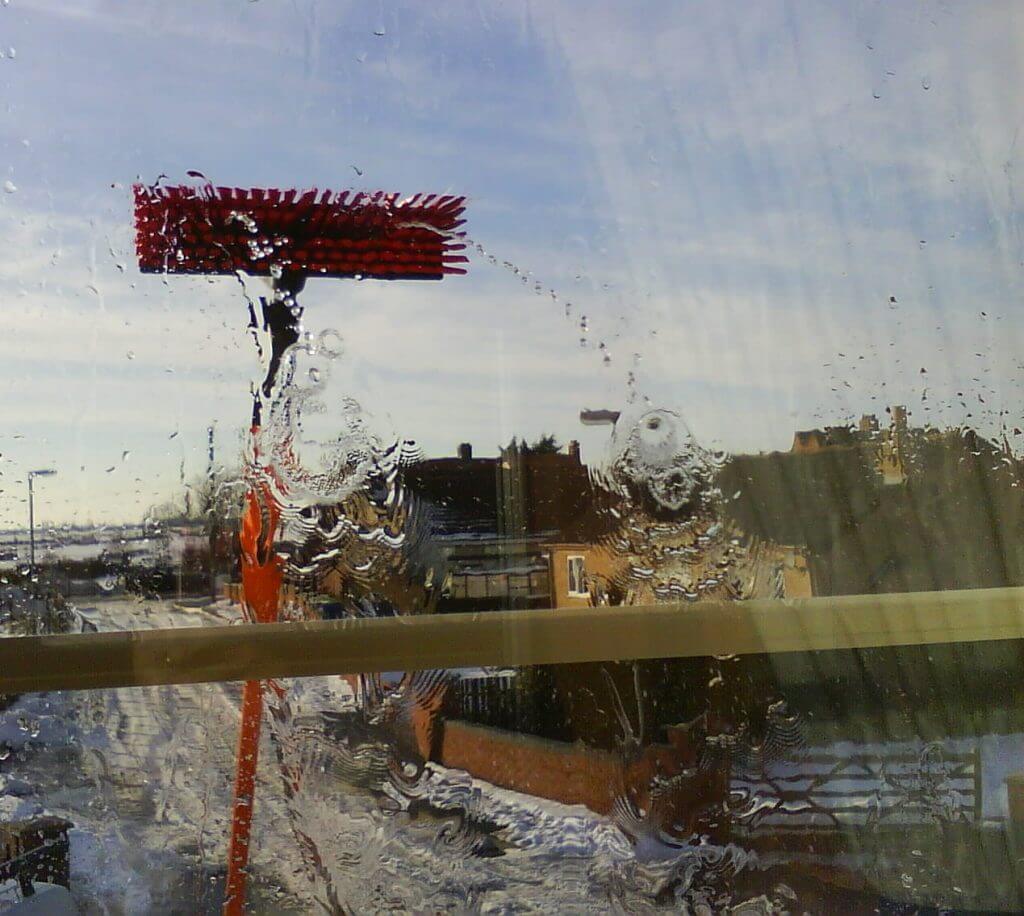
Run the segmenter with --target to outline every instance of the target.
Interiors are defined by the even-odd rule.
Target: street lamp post
[[[34,573],[35,569],[34,517],[34,498],[33,481],[35,477],[52,476],[58,473],[53,469],[40,469],[28,471],[29,524],[30,532],[30,575]]]

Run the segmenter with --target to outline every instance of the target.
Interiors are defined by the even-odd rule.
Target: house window
[[[568,569],[568,592],[569,596],[585,597],[589,595],[586,584],[585,557],[580,555],[576,555],[567,557]]]
[[[470,575],[466,577],[466,598],[482,598],[487,596],[486,577],[481,575]]]
[[[451,584],[450,589],[450,597],[454,599],[462,599],[466,598],[468,594],[467,577],[464,575],[455,575],[450,577]]]

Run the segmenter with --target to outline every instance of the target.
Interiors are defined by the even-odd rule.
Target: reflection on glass
[[[975,618],[1024,587],[1020,278],[1019,14],[1011,8],[711,5],[588,8],[482,3],[467,11],[415,5],[212,3],[193,8],[14,2],[0,6],[6,129],[0,133],[0,284],[8,304],[0,347],[0,638],[31,653],[41,637],[311,620],[511,611],[507,641],[528,641],[530,616],[620,608],[644,629],[651,604],[728,613],[742,600],[764,621],[795,599],[827,621],[839,596],[874,596],[917,613],[923,634],[951,624],[915,593],[969,591]],[[880,633],[873,648],[709,657],[619,658],[584,664],[355,673],[290,682],[161,686],[19,695],[0,689],[0,911],[67,887],[84,912],[238,912],[241,898],[225,899],[234,796],[254,812],[245,903],[253,912],[501,911],[878,912],[1023,910],[1024,748],[1020,639],[895,646]],[[238,754],[240,709],[248,704],[263,735]],[[240,758],[256,768],[255,800],[233,790]]]
[[[351,909],[525,906],[552,910],[580,904],[646,910],[738,906],[862,912],[916,906],[1013,911],[1019,908],[1019,762],[1024,743],[1020,717],[1001,694],[1021,656],[1016,642],[953,646],[367,675],[283,683],[269,693],[272,728],[264,746],[249,898],[257,912]],[[0,721],[4,829],[46,856],[8,856],[35,880],[66,882],[88,908],[126,904],[130,910],[216,910],[222,897],[239,691],[234,686],[201,685],[7,697]],[[110,600],[101,612],[111,622],[128,608]]]

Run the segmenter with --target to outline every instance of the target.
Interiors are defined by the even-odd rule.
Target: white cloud
[[[1021,228],[1016,176],[1021,170],[1020,10],[991,4],[949,11],[939,3],[859,9],[842,4],[579,4],[369,7],[354,4],[48,2],[4,11],[19,56],[0,65],[11,108],[0,130],[0,160],[20,190],[0,197],[0,290],[8,300],[0,343],[0,384],[8,427],[29,436],[9,444],[13,470],[64,455],[91,469],[50,482],[65,511],[113,517],[173,485],[182,451],[165,437],[180,425],[195,446],[211,416],[231,443],[247,422],[249,382],[259,373],[240,289],[230,280],[140,277],[133,267],[129,182],[199,167],[217,182],[421,187],[470,193],[469,233],[531,275],[529,284],[475,256],[469,276],[431,285],[312,282],[303,297],[310,329],[337,326],[349,346],[336,378],[380,421],[442,453],[470,438],[484,451],[516,434],[576,435],[579,407],[620,405],[632,370],[644,392],[684,411],[699,436],[739,449],[784,445],[792,428],[882,406],[886,397],[947,406],[968,388],[1017,411]],[[607,343],[612,366],[578,343],[584,313],[591,345]],[[141,482],[104,469],[126,450]]]

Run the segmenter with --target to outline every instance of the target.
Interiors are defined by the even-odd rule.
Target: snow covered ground
[[[653,836],[632,842],[608,819],[586,810],[497,788],[461,772],[430,764],[419,774],[406,773],[385,728],[359,731],[352,693],[339,677],[293,682],[288,693],[289,716],[268,722],[262,737],[252,851],[249,899],[251,912],[286,913],[346,908],[352,912],[469,910],[487,912],[589,912],[595,907],[647,911],[658,906],[672,911],[683,901],[673,894],[759,869],[757,858],[737,846],[666,845]],[[72,889],[83,913],[219,913],[222,899],[239,717],[240,684],[203,684],[19,696],[0,712],[0,822],[50,813],[72,820],[71,851]],[[239,621],[238,610],[225,602],[201,607],[113,597],[83,605],[82,613],[101,630],[212,626]],[[984,819],[1006,816],[1005,775],[1024,755],[1024,735],[986,736],[977,750],[982,769]],[[868,754],[881,761],[922,751],[915,745],[834,745],[809,751],[853,757]],[[302,788],[288,796],[282,778],[282,760]],[[311,872],[303,863],[296,828],[316,866]],[[794,779],[794,763],[779,762],[776,777]],[[974,745],[946,741],[945,752],[967,753]],[[889,780],[897,782],[907,764],[889,764]],[[803,779],[815,777],[805,761],[798,765]],[[745,912],[761,912],[755,899]]]
[[[20,696],[0,714],[0,820],[22,819],[44,811],[69,818],[76,825],[71,838],[72,889],[84,913],[220,912],[239,717],[239,685],[204,684]],[[252,858],[252,899],[254,912],[306,912],[309,908],[308,883],[291,833],[275,757],[265,731],[261,751]],[[87,616],[105,630],[221,625],[238,616],[229,606],[214,606],[208,610],[179,608],[172,603],[119,599],[93,603]]]
[[[283,790],[280,766],[270,727],[263,729],[252,849],[249,901],[252,912],[280,913],[338,909],[369,913],[384,908],[419,912],[450,908],[500,912],[515,911],[586,912],[614,886],[616,898],[641,904],[679,872],[726,866],[733,856],[721,849],[678,850],[659,860],[639,864],[631,844],[609,821],[578,806],[569,807],[496,788],[460,772],[428,766],[418,783],[415,798],[399,797],[389,785],[365,785],[363,772],[339,779],[332,766],[339,745],[305,740],[291,722],[277,733],[299,738],[288,746],[303,760],[303,788],[290,799]],[[74,822],[71,846],[72,889],[83,913],[218,913],[221,906],[238,725],[239,685],[209,684],[25,695],[0,712],[0,820],[15,820],[47,812]],[[221,625],[239,617],[228,604],[197,608],[125,598],[94,601],[80,610],[102,630]],[[311,713],[353,706],[351,694],[340,678],[317,678],[294,684],[291,693]],[[300,828],[322,869],[312,876],[303,866],[293,827]],[[484,841],[500,825],[496,843]],[[378,743],[370,753],[389,752]]]

